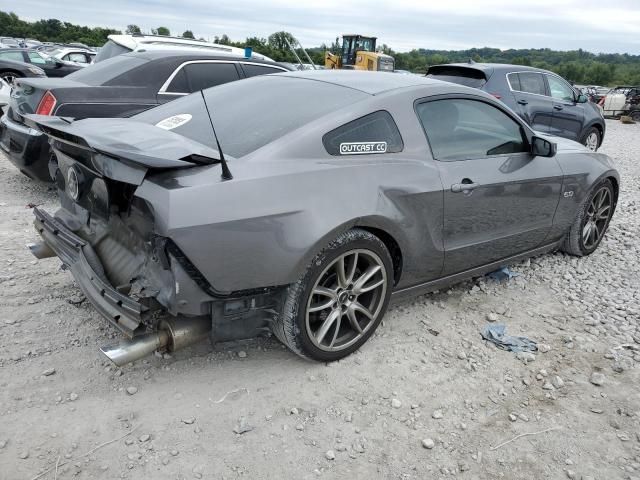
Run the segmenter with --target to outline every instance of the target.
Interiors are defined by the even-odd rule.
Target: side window
[[[480,101],[464,99],[446,99],[417,104],[416,111],[425,131],[434,156],[438,160],[449,161],[485,158],[489,156],[527,152],[529,149],[520,124],[498,108]]]
[[[377,111],[343,125],[329,132],[323,136],[323,143],[328,153],[332,155],[339,155],[385,153],[396,153],[402,151],[404,146],[402,138],[393,118],[387,111]]]
[[[509,83],[512,90],[517,91],[521,91],[521,87],[519,78],[519,74],[515,73],[511,73],[506,75]]]
[[[249,64],[244,64],[243,62],[242,67],[245,73],[246,77],[251,77],[261,75],[276,73],[282,73],[283,70],[269,66]]]
[[[554,76],[548,75],[547,74],[547,78],[551,95],[555,99],[573,102],[575,99],[574,91],[567,83],[560,79]]]
[[[1,52],[0,50],[0,58],[5,59],[13,60],[23,62],[25,61],[22,52],[18,51],[6,52]]]
[[[28,52],[30,63],[38,65],[42,65],[46,64],[46,62],[44,58],[40,56],[41,55],[36,52]]]
[[[544,79],[542,75],[538,73],[532,72],[522,72],[518,74],[520,86],[521,87],[517,90],[522,92],[535,94],[542,95],[546,95],[546,91]]]
[[[84,54],[80,53],[71,53],[66,56],[65,55],[65,59],[73,62],[82,63],[87,63],[87,60]]]
[[[235,64],[231,63],[193,63],[185,66],[184,69],[190,86],[189,93],[209,88],[215,86],[234,81],[239,80],[239,76]]]
[[[176,74],[167,88],[165,92],[172,93],[189,93],[189,87],[187,79],[184,68],[181,68]]]

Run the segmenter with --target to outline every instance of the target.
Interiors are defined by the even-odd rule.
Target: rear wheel
[[[589,255],[594,252],[602,240],[608,227],[610,221],[615,207],[615,200],[613,184],[610,180],[605,180],[594,187],[581,206],[579,213],[566,238],[562,250],[572,255],[581,256]]]
[[[289,287],[283,310],[273,325],[274,334],[296,354],[320,361],[333,361],[343,358],[356,350],[368,340],[379,324],[387,308],[393,283],[393,269],[390,254],[382,241],[367,231],[355,229],[341,235],[315,257],[299,281]]]
[[[638,122],[640,122],[640,110],[636,110],[629,113],[633,121]]]
[[[593,151],[597,151],[600,145],[601,139],[601,134],[599,129],[595,127],[591,127],[587,132],[584,137],[582,142],[589,150]]]
[[[6,81],[11,86],[15,78],[19,78],[24,76],[14,71],[3,71],[1,72],[0,73],[0,78],[1,78]]]

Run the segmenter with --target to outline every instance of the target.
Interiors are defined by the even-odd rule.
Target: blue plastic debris
[[[536,342],[525,337],[518,337],[510,336],[505,334],[506,326],[502,324],[489,324],[482,330],[481,335],[484,339],[493,343],[499,348],[505,350],[515,352],[534,352],[538,350]]]
[[[505,280],[509,280],[520,275],[520,273],[513,271],[507,267],[503,267],[487,274],[490,278],[499,282]]]

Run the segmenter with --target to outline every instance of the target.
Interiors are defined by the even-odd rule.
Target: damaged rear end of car
[[[53,216],[40,208],[34,208],[35,227],[43,242],[30,246],[32,253],[39,258],[57,256],[71,272],[82,290],[98,311],[129,339],[119,344],[103,347],[102,351],[117,365],[123,365],[159,350],[174,351],[210,336],[213,342],[253,336],[266,326],[269,307],[274,297],[256,292],[249,296],[216,291],[170,237],[158,234],[156,207],[135,194],[146,179],[159,175],[171,179],[171,172],[187,169],[209,169],[217,182],[225,182],[226,161],[214,144],[207,145],[171,131],[199,114],[198,108],[191,108],[192,114],[171,117],[156,125],[128,119],[93,119],[71,122],[63,118],[29,116],[29,123],[48,136],[54,156],[48,167],[58,189],[61,207]],[[194,101],[201,102],[203,119],[207,111],[202,96],[196,94]],[[208,117],[207,136],[215,139]],[[243,322],[231,322],[240,313]]]

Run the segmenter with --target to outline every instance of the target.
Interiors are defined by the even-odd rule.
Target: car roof
[[[355,89],[368,94],[374,95],[389,91],[403,88],[416,87],[428,85],[442,85],[443,82],[422,76],[412,75],[399,75],[392,72],[380,72],[348,70],[328,70],[310,70],[296,71],[279,74],[276,74],[280,76],[288,76],[324,82],[344,87]]]
[[[511,72],[530,71],[544,72],[553,73],[544,69],[521,65],[509,64],[489,63],[468,62],[464,63],[455,63],[435,65],[428,68],[437,67],[451,67],[475,69],[487,73],[500,72],[507,73]]]

